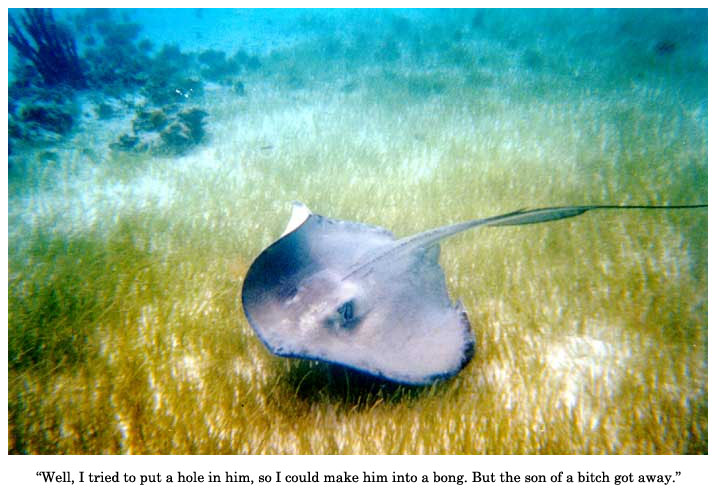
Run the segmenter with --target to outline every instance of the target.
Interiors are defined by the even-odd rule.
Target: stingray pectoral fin
[[[292,210],[289,221],[284,231],[280,237],[283,237],[292,232],[302,225],[310,216],[312,213],[306,205],[297,201],[292,201]]]

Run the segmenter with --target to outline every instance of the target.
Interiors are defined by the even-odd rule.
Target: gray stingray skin
[[[305,205],[295,202],[289,224],[283,235],[260,254],[249,268],[242,288],[242,302],[248,321],[266,347],[275,355],[318,360],[343,365],[377,377],[404,384],[423,385],[455,375],[472,359],[476,340],[461,302],[452,303],[446,288],[444,274],[438,262],[440,239],[477,226],[519,225],[544,222],[576,216],[593,209],[698,208],[706,205],[672,206],[635,206],[599,205],[556,207],[527,210],[442,227],[397,240],[387,229],[357,223],[333,219],[311,213]]]

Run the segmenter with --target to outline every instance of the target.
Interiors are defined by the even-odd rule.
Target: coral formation
[[[41,105],[31,105],[23,108],[20,112],[20,116],[23,121],[29,124],[34,124],[44,129],[63,135],[67,133],[72,127],[74,121],[71,114],[56,107],[48,107]]]
[[[140,108],[137,112],[132,124],[132,134],[123,134],[109,146],[112,150],[117,151],[138,153],[143,152],[149,152],[154,154],[174,156],[183,154],[202,142],[206,135],[204,127],[204,118],[209,115],[202,109],[195,107],[180,111],[178,106],[166,106],[161,109],[152,109]]]
[[[143,131],[161,131],[167,124],[169,120],[166,113],[173,108],[165,108],[165,110],[157,109],[148,110],[144,109],[140,109],[137,111],[135,119],[133,120],[132,127],[135,134]]]
[[[201,66],[201,73],[204,78],[213,81],[220,82],[230,77],[238,72],[240,68],[238,61],[233,58],[227,59],[225,53],[221,51],[211,50],[207,50],[198,55],[198,60]]]
[[[129,152],[138,150],[136,148],[139,143],[139,138],[136,136],[131,136],[127,134],[124,134],[119,137],[117,141],[110,144],[110,147],[112,150]]]
[[[100,120],[107,120],[112,118],[115,114],[115,109],[110,105],[104,102],[97,104],[95,109],[95,113]]]
[[[10,152],[14,153],[25,148],[64,140],[71,131],[86,124],[85,120],[131,120],[132,128],[123,132],[109,147],[113,151],[146,151],[156,154],[182,154],[201,142],[205,138],[204,125],[205,111],[199,110],[193,100],[202,95],[206,80],[224,86],[242,96],[245,92],[244,83],[236,78],[244,71],[255,70],[261,66],[259,59],[240,50],[230,57],[221,51],[209,50],[200,53],[184,52],[176,45],[165,45],[155,50],[152,41],[140,37],[142,26],[108,9],[88,9],[67,15],[63,20],[70,20],[78,35],[74,35],[70,28],[56,21],[51,9],[26,9],[18,13],[9,12],[9,41],[17,49],[18,57],[8,89],[9,98],[8,119]],[[82,112],[83,103],[90,106]]]
[[[47,144],[57,142],[72,131],[76,121],[77,110],[74,102],[67,100],[62,92],[47,89],[35,93],[32,99],[14,101],[8,117],[8,134],[11,147],[15,146],[14,142],[20,141],[31,144]]]
[[[156,147],[157,151],[165,154],[174,155],[182,154],[202,141],[205,135],[203,120],[208,114],[204,111],[198,108],[194,108],[180,112],[177,114],[175,119],[160,133],[161,144]]]

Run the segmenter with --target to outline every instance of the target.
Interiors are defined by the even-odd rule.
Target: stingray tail
[[[549,222],[577,216],[591,210],[610,209],[682,209],[705,208],[708,204],[696,204],[694,205],[678,205],[666,206],[644,205],[591,205],[537,208],[538,209],[524,209],[492,217],[474,220],[437,228],[402,239],[394,250],[399,252],[420,247],[428,247],[445,238],[472,228],[479,227],[521,225]]]
[[[577,216],[591,210],[608,209],[682,209],[705,208],[708,204],[696,204],[694,205],[674,205],[670,206],[640,205],[591,205],[537,208],[537,209],[524,209],[492,217],[474,220],[430,230],[404,239],[403,242],[408,246],[429,246],[445,238],[472,228],[482,226],[499,226],[522,225],[549,222]]]
[[[589,205],[539,208],[535,209],[524,209],[492,217],[473,220],[433,229],[401,239],[387,251],[378,255],[373,255],[369,260],[361,262],[352,268],[346,277],[352,275],[364,266],[373,264],[379,260],[390,257],[398,258],[401,254],[406,254],[419,248],[427,248],[452,235],[480,226],[499,226],[522,225],[549,222],[577,216],[591,210],[610,209],[683,209],[706,208],[708,204],[688,205]]]
[[[528,210],[524,209],[509,213],[475,221],[476,225],[493,226],[521,225],[548,222],[577,216],[591,210],[606,209],[685,209],[702,208],[707,207],[707,204],[699,204],[695,205],[677,205],[669,206],[641,205],[594,205],[574,206],[541,208]]]

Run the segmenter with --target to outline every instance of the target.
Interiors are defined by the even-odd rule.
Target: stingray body
[[[475,339],[465,310],[460,302],[453,303],[447,292],[444,273],[438,262],[439,242],[449,236],[477,226],[519,225],[552,221],[579,215],[589,210],[616,209],[697,208],[705,205],[673,206],[635,206],[601,205],[558,207],[522,210],[502,215],[445,226],[397,240],[391,232],[382,228],[315,215],[303,204],[295,202],[289,223],[283,235],[260,254],[250,267],[243,284],[242,299],[245,314],[258,336],[271,352],[277,355],[318,360],[343,365],[377,377],[404,384],[422,385],[455,375],[472,359]]]

